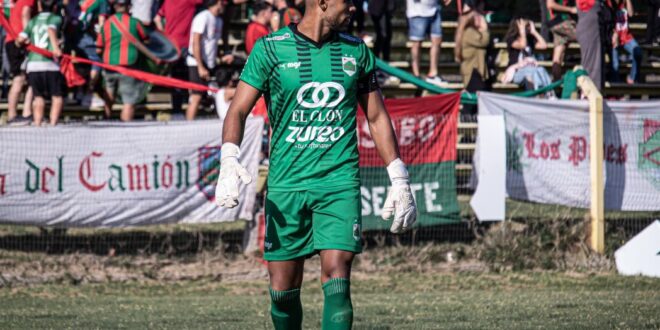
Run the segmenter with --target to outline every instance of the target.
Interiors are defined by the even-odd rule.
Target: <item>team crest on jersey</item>
[[[215,185],[217,181],[219,173],[219,169],[221,148],[220,146],[213,146],[209,147],[205,146],[198,149],[198,179],[196,185],[209,201],[213,201],[215,198]]]
[[[353,57],[342,57],[342,68],[345,73],[350,76],[353,76],[356,72],[356,59]]]

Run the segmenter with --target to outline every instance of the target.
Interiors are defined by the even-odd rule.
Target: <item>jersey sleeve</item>
[[[364,94],[372,92],[379,88],[378,83],[376,77],[376,62],[375,57],[371,51],[366,45],[365,43],[361,43],[360,46],[359,62],[360,70],[358,81],[358,94]]]
[[[203,14],[199,14],[194,17],[194,18],[192,22],[191,30],[191,34],[192,33],[204,34],[206,26],[205,18]]]
[[[248,84],[262,92],[266,90],[268,79],[275,62],[274,54],[271,53],[264,44],[264,38],[262,38],[257,40],[251,52],[240,76],[240,80]]]
[[[49,29],[54,29],[58,32],[62,24],[62,18],[59,16],[55,15],[51,15],[48,19],[47,24]]]

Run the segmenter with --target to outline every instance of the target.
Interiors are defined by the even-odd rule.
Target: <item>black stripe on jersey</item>
[[[300,78],[302,79],[311,78],[312,76],[312,74],[302,73],[304,74],[300,74]]]
[[[270,67],[272,68],[276,66],[277,62],[277,58],[275,54],[274,47],[271,42],[264,40],[264,44],[266,52],[265,52],[267,56],[266,57],[270,63]]]
[[[331,76],[333,78],[343,78],[344,76],[344,74],[342,73],[335,73],[333,72]]]

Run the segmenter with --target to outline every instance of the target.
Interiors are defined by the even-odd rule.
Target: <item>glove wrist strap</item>
[[[240,154],[240,149],[236,144],[228,142],[222,144],[221,151],[221,161],[226,159],[229,158],[238,158]]]
[[[387,171],[390,179],[393,185],[405,185],[409,184],[409,175],[406,167],[403,161],[399,157],[393,161],[387,166]]]

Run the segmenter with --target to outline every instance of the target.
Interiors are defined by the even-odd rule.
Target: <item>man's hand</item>
[[[198,65],[198,73],[200,78],[205,81],[208,81],[210,75],[208,70],[202,65]]]
[[[230,54],[228,54],[221,57],[221,63],[230,64],[234,61],[234,55]]]
[[[400,233],[404,232],[412,227],[416,220],[417,214],[417,207],[410,188],[408,173],[404,163],[398,158],[388,165],[387,169],[392,185],[383,208],[382,217],[385,220],[390,220],[393,215],[394,220],[390,229],[392,233]]]
[[[215,201],[220,207],[232,208],[238,205],[239,189],[240,183],[248,184],[253,180],[248,171],[239,163],[238,158],[240,151],[239,147],[232,143],[223,143],[221,151],[221,159],[220,172],[215,193]]]

